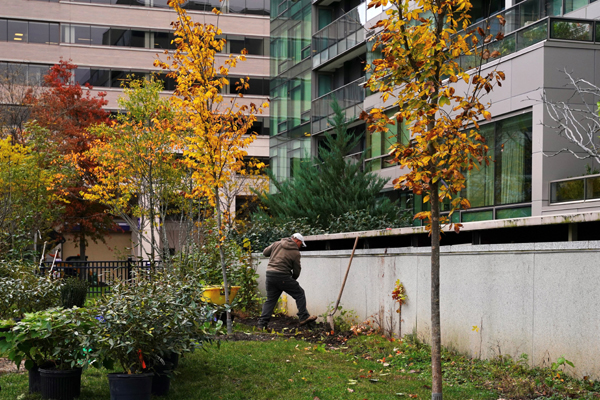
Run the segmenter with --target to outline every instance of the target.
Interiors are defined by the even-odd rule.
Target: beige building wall
[[[132,240],[131,233],[128,232],[124,233],[112,233],[104,237],[105,242],[99,241],[95,244],[92,240],[88,240],[88,245],[86,249],[86,253],[88,261],[113,261],[126,260],[128,256],[132,254]],[[67,258],[73,256],[75,257],[80,255],[79,242],[74,242],[72,235],[66,235],[66,241],[62,246],[62,260],[66,260]]]

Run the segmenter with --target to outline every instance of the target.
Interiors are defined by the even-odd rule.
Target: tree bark
[[[79,254],[80,260],[85,261],[86,259],[86,248],[85,233],[83,227],[81,227],[81,230],[79,238]]]
[[[215,186],[215,200],[217,215],[217,226],[219,233],[219,252],[222,271],[224,288],[225,300],[226,305],[229,306],[230,305],[229,292],[229,288],[227,279],[225,257],[222,238],[224,233],[223,232],[221,209],[220,202],[218,186]],[[226,313],[227,334],[232,334],[232,325],[231,316],[229,308]]]
[[[442,400],[443,396],[442,391],[441,347],[440,301],[440,213],[439,190],[439,181],[431,184],[430,200],[431,206],[431,353],[432,375],[432,400]]]

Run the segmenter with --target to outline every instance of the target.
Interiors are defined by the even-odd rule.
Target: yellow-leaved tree
[[[223,218],[223,211],[220,199],[224,187],[243,167],[243,160],[247,155],[246,149],[255,138],[255,134],[250,130],[257,116],[267,104],[257,105],[244,100],[242,93],[227,99],[222,93],[227,85],[234,85],[241,90],[249,87],[250,83],[248,78],[241,78],[237,81],[231,81],[228,77],[230,68],[235,67],[238,62],[245,60],[245,55],[222,57],[217,60],[216,54],[224,49],[225,40],[216,36],[223,34],[215,25],[204,23],[194,22],[182,7],[186,0],[169,0],[168,4],[177,12],[177,20],[172,23],[175,33],[175,42],[178,48],[173,52],[166,52],[166,61],[156,60],[155,65],[170,71],[169,75],[176,80],[176,89],[171,100],[173,107],[178,113],[176,122],[182,134],[184,162],[193,170],[192,176],[197,185],[194,189],[193,195],[199,198],[205,198],[214,207],[221,245],[219,249],[226,304],[230,304],[226,265],[223,244],[228,234]],[[228,309],[227,314],[227,332],[232,333],[231,317]],[[221,13],[217,9],[212,9],[217,16]]]
[[[469,200],[460,196],[465,184],[467,171],[489,161],[486,145],[478,130],[478,121],[491,118],[487,105],[481,102],[482,96],[491,91],[495,85],[500,86],[505,74],[492,68],[482,75],[482,64],[501,55],[491,47],[503,38],[502,32],[489,26],[472,31],[463,31],[469,27],[469,11],[472,4],[467,0],[370,0],[369,7],[387,7],[387,18],[379,21],[375,27],[378,34],[374,36],[373,50],[381,49],[381,58],[375,60],[366,68],[372,73],[366,85],[373,91],[380,92],[385,106],[398,106],[399,110],[390,120],[379,107],[361,116],[368,121],[371,131],[387,132],[389,123],[404,123],[410,131],[410,140],[406,145],[396,144],[389,151],[404,170],[404,174],[394,181],[396,187],[408,189],[417,194],[423,194],[423,201],[431,203],[431,211],[418,213],[415,217],[426,221],[431,238],[431,334],[432,362],[432,400],[442,400],[440,305],[439,288],[441,226],[449,222],[448,217],[440,218],[440,203],[446,201],[451,205],[450,217],[455,210],[470,207]],[[476,60],[475,65],[469,65],[470,70],[463,69],[458,61],[461,56],[466,60]],[[499,17],[497,27],[504,26],[504,20]],[[461,225],[456,223],[453,229],[458,230]]]

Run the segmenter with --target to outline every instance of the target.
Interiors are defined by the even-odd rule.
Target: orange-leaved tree
[[[222,34],[221,30],[211,24],[193,22],[191,18],[181,6],[186,0],[169,0],[168,4],[177,12],[177,20],[172,23],[175,30],[175,42],[178,48],[172,53],[167,52],[167,61],[156,60],[155,65],[170,71],[170,76],[176,79],[176,89],[171,99],[174,109],[179,111],[178,122],[179,128],[183,133],[183,151],[185,162],[193,171],[193,178],[197,184],[193,194],[199,198],[206,198],[215,209],[216,222],[219,229],[220,244],[219,249],[226,304],[230,304],[225,257],[223,245],[227,235],[220,198],[225,184],[235,178],[235,174],[243,168],[243,159],[247,154],[245,150],[256,137],[251,128],[256,119],[256,114],[261,112],[261,106],[245,102],[241,93],[227,100],[221,93],[227,85],[235,85],[240,89],[247,89],[250,85],[248,78],[241,78],[237,81],[231,81],[228,77],[230,68],[235,67],[238,62],[245,60],[244,54],[237,56],[231,55],[224,60],[217,61],[216,54],[224,48],[225,40],[216,37]],[[230,314],[227,310],[227,329],[230,334],[232,330]],[[213,9],[214,14],[220,15],[219,11]]]
[[[504,38],[500,30],[495,34],[488,28],[479,28],[473,32],[459,30],[468,28],[470,4],[468,0],[370,0],[369,7],[387,7],[387,18],[379,21],[374,28],[379,31],[374,40],[373,50],[380,48],[382,56],[367,67],[371,73],[366,85],[373,91],[381,93],[383,104],[400,107],[392,119],[388,118],[382,109],[376,108],[362,115],[373,131],[387,132],[389,123],[404,123],[411,132],[407,145],[397,144],[390,149],[395,161],[405,168],[403,175],[393,181],[397,188],[404,188],[423,195],[423,201],[431,203],[431,211],[419,212],[415,217],[426,221],[431,238],[431,326],[432,366],[432,399],[442,399],[440,308],[439,287],[441,226],[449,222],[448,217],[440,217],[440,203],[446,201],[451,205],[450,216],[455,210],[470,207],[469,200],[460,196],[465,184],[465,172],[490,161],[484,139],[478,131],[478,121],[491,118],[487,105],[481,102],[482,96],[489,92],[505,78],[503,73],[492,68],[482,75],[482,63],[500,56],[499,51],[490,51],[489,45]],[[459,63],[460,56],[479,60],[475,68],[467,72]],[[453,229],[458,230],[461,225],[456,223]],[[504,25],[504,20],[499,18],[499,25]]]
[[[45,140],[52,144],[59,157],[54,163],[65,170],[78,170],[78,174],[61,174],[63,179],[60,186],[54,188],[63,200],[64,211],[61,218],[57,222],[64,232],[73,234],[74,240],[79,242],[80,257],[85,258],[85,252],[87,239],[104,240],[104,235],[114,230],[115,226],[110,215],[104,212],[105,207],[96,202],[84,200],[81,193],[86,192],[96,179],[92,173],[94,165],[90,159],[82,156],[90,148],[94,138],[86,131],[91,125],[108,122],[108,114],[103,108],[108,102],[104,99],[105,93],[101,92],[95,95],[91,93],[91,86],[82,87],[79,83],[72,81],[73,70],[78,66],[62,59],[58,64],[54,65],[44,77],[45,88],[39,96],[31,99],[31,118],[35,120],[34,124],[44,129],[37,132],[45,131]],[[35,125],[31,129],[36,130]]]
[[[185,183],[186,168],[179,157],[180,147],[178,137],[172,127],[174,113],[167,99],[159,97],[163,87],[162,82],[151,80],[131,80],[124,90],[125,97],[119,99],[118,104],[126,113],[120,114],[115,121],[109,124],[98,125],[90,130],[97,139],[84,155],[94,161],[96,181],[84,195],[86,199],[99,202],[106,206],[111,213],[120,217],[128,223],[137,239],[138,253],[140,257],[148,256],[151,260],[155,260],[156,255],[161,255],[164,261],[168,261],[169,245],[165,225],[169,212],[174,206]]]

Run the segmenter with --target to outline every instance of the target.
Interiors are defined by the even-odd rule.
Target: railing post
[[[128,281],[131,281],[132,277],[132,261],[133,261],[131,256],[128,256],[127,261],[127,276]]]

